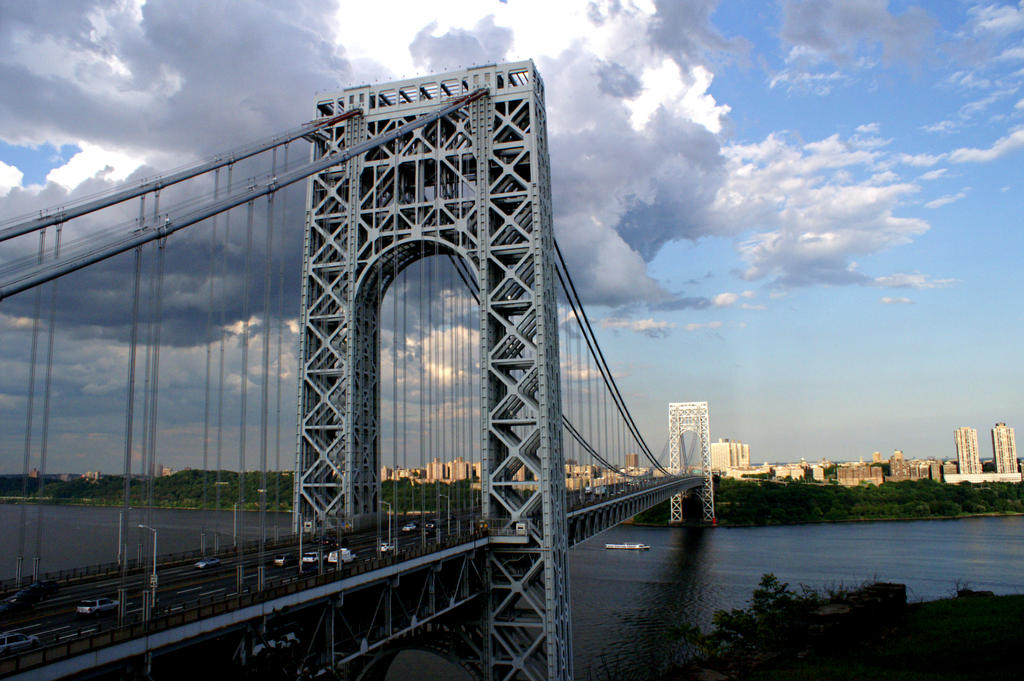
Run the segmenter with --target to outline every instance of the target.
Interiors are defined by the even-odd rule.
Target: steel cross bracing
[[[483,516],[499,539],[488,551],[487,570],[489,588],[484,655],[489,678],[572,679],[572,669],[562,431],[550,185],[542,82],[531,61],[475,68],[433,77],[349,89],[317,103],[319,114],[331,116],[358,105],[365,116],[337,123],[329,137],[314,143],[314,160],[378,136],[451,98],[482,87],[490,94],[412,133],[320,173],[310,180],[304,260],[295,522],[364,524],[377,513],[379,481],[379,314],[381,298],[398,273],[417,259],[443,253],[465,261],[481,292],[481,368]]]
[[[683,434],[687,432],[695,433],[700,447],[702,473],[704,481],[701,491],[703,517],[704,521],[713,521],[715,517],[713,484],[710,449],[709,415],[707,402],[669,403],[669,470],[676,475],[683,473],[680,453]],[[682,493],[672,497],[670,522],[682,522]]]

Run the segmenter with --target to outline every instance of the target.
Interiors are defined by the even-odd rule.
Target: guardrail
[[[53,642],[45,643],[40,647],[0,659],[0,677],[36,668],[78,655],[239,609],[311,588],[410,560],[486,536],[486,532],[473,532],[466,536],[451,537],[426,547],[413,548],[380,558],[373,558],[305,576],[301,574],[269,580],[262,591],[250,590],[244,593],[195,599],[168,609],[157,609],[157,615],[145,622],[134,616],[130,623],[98,630],[82,627],[77,635],[54,636]]]

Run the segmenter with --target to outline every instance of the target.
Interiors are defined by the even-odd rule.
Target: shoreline
[[[1016,512],[983,512],[985,513],[962,514],[949,516],[888,517],[868,518],[854,518],[835,520],[815,520],[784,522],[760,523],[731,523],[719,520],[714,527],[733,528],[774,527],[805,525],[838,524],[880,522],[899,522],[949,520],[992,517],[1017,517],[1024,516],[1024,513]],[[639,522],[629,519],[619,524],[641,527],[684,527],[688,526],[686,522],[680,524]],[[701,524],[706,528],[710,525]]]
[[[119,509],[123,507],[121,503],[115,503],[91,502],[87,500],[61,501],[54,499],[26,499],[18,497],[0,497],[0,505],[54,506],[67,507],[86,507]],[[211,508],[202,508],[198,506],[144,505],[130,505],[131,510],[174,510],[220,512],[233,512],[233,507],[223,507],[219,509]],[[291,509],[275,510],[267,508],[266,513],[292,513]],[[260,512],[259,506],[242,508],[242,512]]]

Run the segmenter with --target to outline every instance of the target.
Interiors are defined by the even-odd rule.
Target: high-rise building
[[[639,455],[636,453],[626,453],[625,459],[626,467],[631,469],[635,469],[639,468]]]
[[[905,459],[902,450],[896,449],[889,460],[890,470],[890,476],[894,478],[904,478],[909,477],[910,465]]]
[[[749,444],[720,438],[717,442],[711,444],[712,469],[718,471],[726,471],[732,468],[745,468],[750,466]]]
[[[1013,427],[1007,427],[1005,423],[1000,422],[991,430],[994,463],[996,473],[1014,473],[1018,472],[1017,458],[1014,431]]]
[[[983,472],[978,451],[977,430],[970,427],[960,427],[955,430],[955,443],[958,460],[958,473],[963,474],[979,474]]]

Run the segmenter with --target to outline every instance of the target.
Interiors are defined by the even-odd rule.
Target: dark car
[[[42,593],[29,587],[27,587],[16,592],[12,598],[28,602],[30,604],[34,604],[42,599]]]
[[[59,589],[58,585],[55,581],[49,580],[41,580],[33,583],[23,591],[29,592],[35,596],[36,600],[41,600],[58,593]]]
[[[32,606],[32,602],[17,597],[17,595],[0,602],[0,616],[7,616],[30,610]]]

